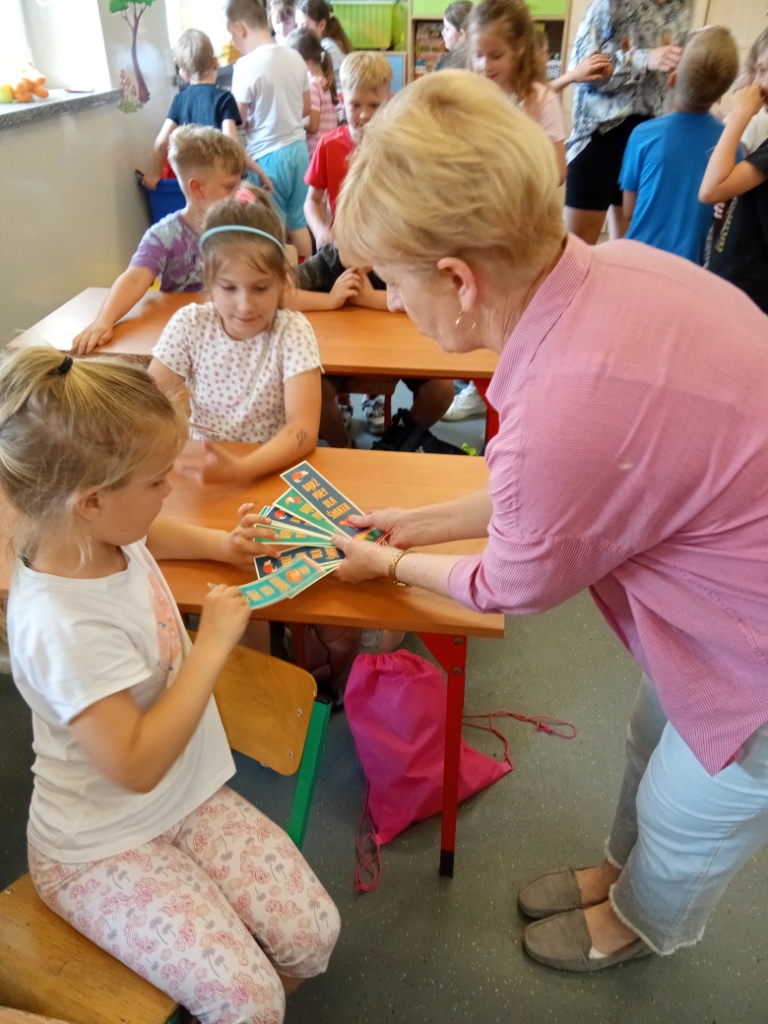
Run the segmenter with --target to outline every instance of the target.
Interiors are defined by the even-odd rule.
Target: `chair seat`
[[[45,906],[35,890],[28,874],[0,893],[0,1000],[16,1009],[81,1024],[165,1024],[177,1008],[175,1001],[154,987],[116,959],[92,943]]]

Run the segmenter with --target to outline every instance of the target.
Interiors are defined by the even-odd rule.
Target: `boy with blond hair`
[[[342,63],[340,71],[340,91],[347,124],[322,136],[312,158],[305,180],[309,188],[304,208],[308,224],[315,238],[318,249],[332,241],[331,225],[335,211],[336,203],[347,169],[349,156],[362,139],[366,124],[391,97],[392,67],[381,53],[360,51],[349,54]],[[327,217],[330,208],[330,223]]]
[[[217,128],[238,143],[237,129],[242,123],[236,101],[230,91],[216,85],[218,64],[210,38],[200,30],[190,29],[182,34],[174,48],[173,55],[180,77],[189,85],[174,97],[166,119],[154,143],[152,170],[143,176],[142,182],[147,189],[155,189],[161,177],[171,177],[166,167],[169,139],[179,125],[194,124]],[[246,167],[257,177],[262,188],[271,191],[271,181],[258,164],[246,155]]]
[[[95,321],[73,340],[72,351],[78,354],[87,353],[111,340],[114,326],[143,296],[157,277],[162,291],[201,291],[203,283],[199,238],[205,216],[209,208],[220,199],[233,198],[239,189],[244,167],[244,154],[241,146],[214,128],[187,124],[177,129],[170,138],[169,159],[186,200],[184,208],[169,215],[151,226],[144,235],[128,267],[113,284]]]
[[[312,254],[312,244],[303,210],[306,193],[304,177],[309,161],[303,118],[310,114],[310,93],[306,66],[302,57],[292,48],[276,44],[271,34],[264,8],[259,0],[228,0],[225,9],[228,30],[235,46],[243,55],[234,66],[232,88],[246,132],[246,149],[251,158],[259,162],[274,184],[273,200],[285,223],[288,240],[296,247],[300,256],[307,257]]]
[[[713,207],[699,202],[698,193],[709,158],[723,131],[723,125],[708,111],[734,83],[738,70],[738,54],[735,42],[729,30],[720,26],[711,26],[694,33],[685,47],[677,69],[670,74],[669,83],[672,90],[672,112],[642,124],[632,132],[625,152],[620,180],[625,215],[630,222],[626,237],[684,257],[700,265],[704,262],[706,240],[713,216]]]

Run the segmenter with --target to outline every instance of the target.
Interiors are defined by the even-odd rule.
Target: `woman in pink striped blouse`
[[[392,305],[405,310],[445,350],[464,351],[487,345],[501,357],[487,396],[500,415],[500,429],[485,454],[491,480],[487,491],[423,509],[375,511],[359,521],[388,530],[390,547],[339,542],[348,555],[340,574],[350,582],[379,575],[446,595],[476,609],[527,615],[545,610],[589,587],[608,624],[637,659],[644,673],[628,731],[626,772],[604,862],[592,868],[548,873],[523,888],[518,903],[534,919],[524,934],[525,949],[542,963],[568,970],[592,971],[653,952],[664,954],[695,942],[732,876],[768,839],[768,318],[738,290],[688,262],[629,241],[592,248],[564,234],[551,146],[537,127],[508,106],[493,85],[462,72],[445,72],[408,87],[371,124],[346,180],[336,217],[337,244],[355,264],[372,264],[388,285]],[[484,554],[461,558],[412,552],[433,542],[488,535]]]

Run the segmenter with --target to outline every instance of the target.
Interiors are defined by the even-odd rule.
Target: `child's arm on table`
[[[136,303],[143,297],[152,284],[155,275],[144,267],[133,266],[122,273],[113,284],[94,322],[77,335],[73,341],[70,351],[80,355],[85,354],[100,346],[107,344],[112,338],[114,325],[131,310]]]
[[[153,161],[150,173],[143,176],[142,183],[146,188],[154,190],[161,179],[163,169],[167,153],[170,136],[178,126],[176,122],[167,118],[156,138],[153,148]]]
[[[329,292],[324,292],[294,288],[286,295],[286,308],[303,312],[331,310],[341,308],[348,300],[354,304],[354,298],[358,293],[362,285],[361,276],[357,270],[352,268],[345,271],[337,279]]]
[[[284,382],[286,424],[274,437],[244,456],[235,454],[223,447],[205,441],[203,457],[182,457],[178,464],[179,471],[201,483],[235,482],[248,483],[300,461],[316,448],[318,440],[321,402],[320,369],[314,369],[295,375]]]
[[[326,223],[326,190],[309,186],[304,206],[304,213],[310,229],[315,238],[318,249],[332,241],[332,234],[330,225]]]
[[[367,308],[387,311],[388,307],[386,290],[378,289],[374,289],[366,272],[360,270],[360,287],[356,295],[348,299],[351,305]]]
[[[246,503],[237,510],[238,525],[231,531],[213,529],[162,516],[158,517],[152,524],[147,535],[147,547],[156,559],[174,559],[225,562],[252,574],[254,557],[264,555],[279,557],[279,549],[254,541],[255,536],[269,539],[274,536],[274,528],[270,520],[252,512],[255,507],[252,503]]]
[[[726,122],[724,129],[709,160],[699,192],[699,200],[704,203],[719,203],[739,196],[756,187],[766,180],[766,176],[748,160],[737,163],[741,137],[750,121],[761,108],[764,102],[760,88],[755,85],[748,85],[735,94],[734,107]]]
[[[136,705],[127,690],[123,690],[96,702],[71,721],[70,726],[78,743],[95,766],[112,781],[132,792],[148,793],[160,782],[184,750],[203,716],[214,687],[230,653],[241,637],[250,617],[249,605],[239,588],[220,585],[210,592],[205,599],[196,642],[174,682],[150,708],[143,713]]]

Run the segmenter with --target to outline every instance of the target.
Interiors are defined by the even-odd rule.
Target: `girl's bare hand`
[[[237,526],[223,538],[222,560],[252,573],[254,557],[266,556],[274,558],[280,557],[280,549],[264,543],[254,542],[255,537],[271,539],[275,536],[274,526],[269,519],[253,512],[254,505],[249,503],[241,506],[237,513],[239,521]]]
[[[204,599],[196,643],[201,643],[218,645],[228,652],[240,641],[249,620],[251,610],[248,602],[239,587],[233,587],[222,584],[212,589]]]

